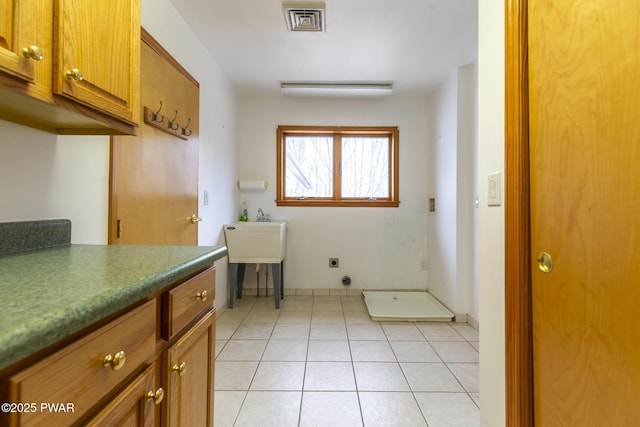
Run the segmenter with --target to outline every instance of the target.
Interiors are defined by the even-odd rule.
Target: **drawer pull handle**
[[[198,299],[204,302],[207,300],[207,291],[205,290],[201,292],[197,292],[195,295],[196,299]]]
[[[24,57],[28,59],[32,59],[38,61],[42,60],[44,55],[39,47],[34,45],[31,45],[31,46],[23,48],[23,53]]]
[[[112,356],[110,354],[104,357],[103,362],[103,367],[111,367],[112,370],[117,370],[121,369],[124,365],[126,361],[126,355],[124,351],[119,351]]]
[[[173,365],[172,370],[173,372],[177,372],[180,377],[182,377],[186,372],[186,366],[187,368],[186,362],[182,362],[180,365],[176,364]]]
[[[148,391],[146,395],[146,399],[149,400],[153,400],[154,404],[157,405],[161,403],[164,397],[165,393],[163,389],[164,388],[158,388],[155,392],[151,391]]]
[[[76,68],[72,68],[74,69],[68,70],[66,71],[66,75],[67,79],[69,79],[77,81],[81,81],[83,80],[83,76],[82,72],[78,69]]]

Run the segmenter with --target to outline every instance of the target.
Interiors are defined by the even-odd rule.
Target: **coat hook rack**
[[[191,119],[189,116],[187,124],[183,127],[182,126],[181,134],[184,136],[190,136],[192,133],[192,131],[187,129],[190,125]]]
[[[163,107],[163,102],[161,99],[160,103],[160,107],[157,111],[145,106],[143,107],[144,119],[144,123],[164,132],[184,140],[188,140],[192,132],[193,131],[187,129],[190,125],[191,120],[190,117],[185,127],[181,127],[176,121],[178,114],[178,110],[175,110],[175,115],[172,120],[168,120],[166,125],[162,125],[166,116],[159,114]]]

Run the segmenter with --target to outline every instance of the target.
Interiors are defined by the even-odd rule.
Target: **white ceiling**
[[[175,7],[210,51],[229,78],[243,95],[267,96],[280,94],[280,81],[345,82],[376,82],[393,83],[395,95],[427,95],[456,67],[470,63],[477,58],[477,0],[326,0],[326,31],[321,33],[312,32],[288,32],[280,0],[171,0]]]

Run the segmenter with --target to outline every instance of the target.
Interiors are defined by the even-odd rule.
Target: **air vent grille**
[[[288,3],[284,3],[283,8],[287,25],[288,31],[315,32],[321,32],[325,31],[325,8],[323,3],[294,4]]]

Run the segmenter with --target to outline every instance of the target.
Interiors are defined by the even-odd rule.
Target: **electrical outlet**
[[[329,267],[332,268],[338,268],[339,266],[339,258],[329,258]]]

